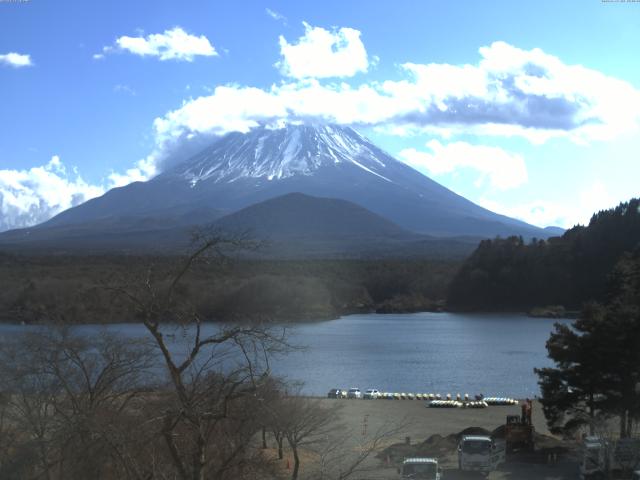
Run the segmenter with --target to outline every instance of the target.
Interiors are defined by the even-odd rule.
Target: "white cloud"
[[[112,172],[107,177],[110,188],[122,187],[133,182],[146,181],[153,177],[159,173],[157,166],[160,163],[156,153],[152,153],[147,157],[138,161],[132,168],[126,170],[124,173]]]
[[[305,29],[305,35],[298,39],[297,43],[290,44],[282,35],[279,39],[280,49],[282,58],[276,65],[283,75],[297,79],[310,78],[345,77],[350,77],[359,72],[366,72],[369,65],[365,48],[360,38],[361,32],[351,28],[342,28],[329,31],[320,27],[314,27],[303,21]]]
[[[21,54],[13,52],[10,52],[6,54],[0,54],[0,64],[4,64],[16,68],[20,68],[24,67],[33,66],[33,63],[29,54]]]
[[[58,156],[53,156],[46,165],[32,168],[27,170],[0,170],[0,231],[9,229],[26,227],[46,220],[60,212],[104,193],[104,187],[87,184],[75,171],[72,176],[67,171]]]
[[[159,142],[184,135],[206,133],[219,135],[231,131],[246,131],[261,122],[296,122],[305,121],[374,126],[395,134],[427,133],[449,139],[458,134],[505,137],[521,136],[533,143],[543,143],[556,136],[582,143],[604,140],[638,131],[640,124],[640,91],[628,83],[582,66],[565,65],[560,60],[537,49],[525,51],[500,42],[480,49],[481,57],[478,65],[405,64],[402,69],[406,78],[392,81],[363,83],[355,86],[344,82],[324,83],[317,79],[307,79],[281,83],[266,89],[237,85],[217,86],[210,95],[188,100],[179,108],[155,120]],[[327,73],[326,62],[319,61],[317,68],[300,60],[280,67],[296,78]],[[335,34],[324,30],[322,36],[330,36],[326,48],[334,55],[330,47]],[[300,58],[317,61],[312,52]],[[337,68],[332,70],[333,75],[347,73]],[[298,45],[287,45],[295,50],[306,43],[301,41]]]
[[[481,198],[477,203],[485,208],[501,214],[520,219],[534,225],[542,227],[551,226],[559,226],[565,228],[570,228],[576,225],[587,225],[593,214],[599,211],[612,208],[623,201],[627,202],[628,198],[617,198],[607,190],[603,183],[596,181],[582,189],[577,195],[577,201],[567,202],[542,200],[520,203],[511,203],[507,204],[487,198]]]
[[[500,148],[482,145],[474,145],[464,142],[456,142],[443,144],[436,140],[431,140],[426,145],[429,151],[419,151],[413,148],[402,150],[399,155],[404,162],[419,170],[426,170],[429,174],[437,176],[454,172],[463,169],[469,169],[481,173],[476,185],[481,186],[487,179],[491,186],[502,190],[514,188],[527,182],[527,171],[525,162],[521,155],[504,150]]]
[[[134,166],[122,173],[112,171],[99,185],[88,184],[74,168],[69,172],[58,156],[54,155],[47,164],[23,170],[0,170],[0,231],[31,226],[45,221],[63,211],[103,194],[109,189],[124,186],[137,181],[146,181],[159,173],[157,167],[165,156],[162,150],[158,149],[147,157],[136,162]]]
[[[402,66],[410,74],[411,79],[398,82],[385,82],[384,90],[396,96],[407,97],[417,102],[415,110],[407,115],[406,120],[418,128],[438,126],[460,130],[473,128],[477,134],[506,136],[521,135],[539,143],[555,136],[568,136],[577,141],[596,139],[602,140],[637,129],[640,118],[640,92],[628,83],[580,65],[569,65],[537,48],[526,51],[499,41],[479,49],[481,60],[477,65],[418,64],[407,63]]]
[[[103,47],[103,52],[93,55],[93,59],[102,59],[105,54],[117,51],[125,51],[136,55],[158,57],[161,61],[170,60],[193,61],[196,56],[217,56],[218,54],[212,44],[204,35],[198,36],[189,34],[180,27],[175,27],[162,33],[136,37],[122,36],[116,39],[114,46]]]
[[[569,207],[549,201],[539,200],[522,203],[510,203],[506,205],[500,202],[486,198],[481,198],[477,203],[483,207],[494,212],[522,220],[530,224],[541,227],[552,226],[559,226],[563,228],[569,228],[578,222],[573,213],[569,211]]]
[[[137,95],[137,93],[134,89],[129,86],[125,84],[116,84],[113,89],[114,92],[119,93],[123,93],[128,95],[135,96]]]
[[[200,97],[184,103],[181,108],[167,113],[164,117],[155,119],[154,126],[158,143],[163,144],[168,141],[172,141],[187,135],[200,133],[220,135],[233,131],[246,132],[258,125],[259,122],[287,116],[286,109],[275,94],[252,87],[220,86],[215,88],[212,95]]]
[[[277,21],[281,21],[286,24],[286,17],[280,13],[269,8],[265,8],[265,11],[268,16]]]

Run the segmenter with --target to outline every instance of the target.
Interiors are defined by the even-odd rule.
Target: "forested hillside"
[[[197,265],[183,281],[180,292],[209,320],[231,320],[240,317],[288,321],[332,318],[343,314],[361,312],[407,312],[440,309],[444,303],[446,288],[459,266],[459,262],[425,260],[326,260],[300,261],[260,261],[239,260]],[[119,303],[112,300],[113,285],[129,285],[149,275],[157,279],[170,278],[184,261],[183,257],[103,256],[33,256],[0,254],[0,276],[3,280],[3,287],[0,291],[0,322],[48,323],[54,321],[69,323],[105,323],[138,321]]]
[[[484,240],[464,264],[450,285],[448,296],[448,306],[455,309],[476,310],[527,310],[538,306],[561,305],[568,309],[578,309],[588,300],[605,301],[608,277],[617,260],[625,253],[640,247],[640,199],[633,199],[610,210],[602,211],[593,215],[588,226],[577,226],[569,230],[562,236],[525,243],[521,237],[511,237],[504,239]]]

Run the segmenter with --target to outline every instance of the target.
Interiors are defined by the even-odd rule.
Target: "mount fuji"
[[[257,127],[246,133],[230,133],[216,140],[209,146],[188,160],[169,169],[147,182],[138,182],[110,190],[102,196],[70,209],[35,227],[0,234],[0,243],[18,244],[24,241],[33,245],[54,239],[61,244],[68,236],[77,240],[92,233],[95,237],[100,231],[116,238],[120,233],[144,232],[151,239],[154,231],[160,232],[219,221],[225,223],[221,218],[267,200],[293,193],[299,193],[323,199],[340,199],[357,205],[413,236],[417,234],[435,237],[488,237],[513,235],[546,238],[549,232],[521,221],[491,212],[456,194],[383,151],[350,127],[331,125],[289,125],[282,128]],[[288,202],[270,202],[268,208],[280,208]]]

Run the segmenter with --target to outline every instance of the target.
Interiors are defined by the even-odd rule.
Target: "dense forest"
[[[534,239],[527,243],[520,237],[500,238],[482,241],[477,249],[463,265],[451,283],[448,295],[448,308],[467,310],[527,310],[537,307],[560,306],[568,310],[579,310],[587,300],[605,301],[610,272],[624,253],[640,247],[640,199],[633,199],[612,209],[599,212],[593,215],[588,226],[577,226],[565,232],[563,236],[542,240]]]
[[[180,294],[189,299],[208,320],[229,320],[259,317],[279,321],[334,318],[342,314],[364,312],[408,312],[440,309],[443,305],[447,286],[459,267],[459,262],[424,260],[314,260],[307,261],[233,260],[228,258],[222,261],[204,262],[194,267],[181,286]],[[157,281],[171,277],[183,259],[179,257],[157,256],[33,256],[0,254],[0,278],[4,279],[0,294],[0,322],[46,323],[57,321],[65,323],[105,323],[138,321],[113,298],[113,287],[139,281],[148,276]]]

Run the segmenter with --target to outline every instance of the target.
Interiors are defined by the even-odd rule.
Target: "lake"
[[[521,398],[537,395],[539,390],[533,368],[552,365],[546,355],[545,343],[557,320],[534,318],[516,314],[417,313],[413,314],[372,314],[350,315],[334,320],[291,325],[290,343],[308,348],[274,360],[271,367],[274,373],[305,382],[303,392],[323,396],[331,388],[376,388],[382,391],[452,394],[482,393],[486,396],[509,396]],[[107,325],[106,330],[132,337],[148,336],[143,326],[136,324]],[[1,325],[0,336],[8,336],[34,327],[12,325]],[[75,327],[81,332],[92,334],[105,327],[93,325]]]

